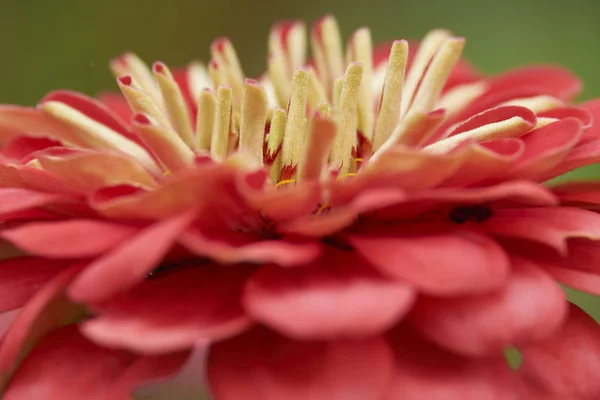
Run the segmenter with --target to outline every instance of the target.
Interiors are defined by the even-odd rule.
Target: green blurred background
[[[261,72],[265,65],[266,38],[270,27],[276,19],[302,19],[310,23],[325,13],[336,14],[345,39],[356,27],[371,26],[374,41],[402,38],[419,38],[432,28],[445,27],[467,38],[466,56],[481,70],[491,74],[529,63],[559,63],[581,76],[586,85],[581,100],[600,95],[600,45],[600,1],[513,0],[490,1],[472,0],[356,0],[283,1],[267,0],[251,2],[235,1],[153,0],[55,1],[1,0],[0,48],[3,58],[0,64],[0,103],[32,105],[49,91],[59,88],[73,89],[92,95],[107,89],[115,90],[114,80],[107,68],[108,60],[126,50],[132,50],[149,62],[159,59],[172,66],[182,65],[192,59],[207,60],[209,43],[218,36],[228,35],[236,47],[248,75],[253,76]],[[590,296],[575,294],[574,298],[599,320],[600,304]],[[593,167],[574,175],[589,177],[600,174],[600,169]]]

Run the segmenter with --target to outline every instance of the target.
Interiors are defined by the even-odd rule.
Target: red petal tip
[[[133,81],[131,76],[127,75],[126,75],[118,78],[118,82],[123,85],[127,86],[131,86],[132,82]]]

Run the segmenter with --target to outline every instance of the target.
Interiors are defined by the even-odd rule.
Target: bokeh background
[[[361,26],[370,26],[375,41],[403,38],[419,38],[432,28],[444,27],[468,39],[465,54],[481,71],[492,74],[530,63],[558,63],[572,70],[584,80],[585,88],[580,99],[600,97],[600,2],[596,0],[504,0],[500,1],[474,0],[281,0],[244,1],[240,0],[108,0],[98,1],[66,0],[0,0],[0,103],[33,105],[49,91],[59,88],[73,89],[92,95],[105,90],[115,90],[114,80],[107,68],[108,60],[126,50],[132,50],[149,62],[160,60],[172,66],[182,65],[192,59],[207,60],[209,43],[216,37],[226,35],[232,38],[248,76],[258,75],[265,66],[266,37],[270,27],[276,19],[302,19],[310,23],[327,12],[336,15],[345,39],[355,29]],[[571,294],[576,301],[600,320],[600,302],[590,296]],[[564,178],[600,176],[600,167],[591,167]]]

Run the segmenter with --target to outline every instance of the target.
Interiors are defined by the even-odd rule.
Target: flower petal
[[[130,400],[132,390],[149,381],[164,378],[177,372],[183,365],[188,355],[188,352],[152,357],[136,356],[129,353],[101,348],[86,340],[78,331],[77,326],[71,325],[55,331],[46,337],[30,354],[11,380],[3,399],[8,400],[37,400],[42,399],[79,400],[83,398],[93,400]]]
[[[0,313],[22,307],[26,302],[33,295],[47,282],[72,264],[63,260],[52,261],[39,258],[27,257],[19,257],[0,261]]]
[[[188,212],[156,223],[147,228],[106,255],[87,266],[83,272],[78,276],[69,289],[69,295],[78,301],[95,302],[103,300],[110,296],[127,289],[139,282],[154,268],[175,242],[180,234],[194,219],[196,213]]]
[[[65,293],[65,288],[79,271],[80,267],[72,267],[58,275],[46,285],[40,289],[19,313],[0,343],[0,395],[11,377],[30,350],[49,332],[65,324],[78,320],[86,314],[82,306],[73,303],[68,300]]]
[[[70,219],[66,221],[31,223],[16,228],[0,231],[0,236],[30,254],[51,258],[82,258],[99,256],[112,249],[135,234],[138,229],[125,225],[102,221],[79,219]]]
[[[483,229],[492,234],[527,239],[545,244],[552,247],[560,253],[566,255],[568,248],[568,238],[582,237],[595,240],[600,239],[600,215],[593,212],[576,208],[562,207],[544,207],[542,208],[519,208],[495,210],[493,216],[481,225]]]
[[[252,323],[243,311],[240,302],[241,291],[252,268],[242,266],[226,267],[205,264],[191,266],[194,268],[178,272],[170,272],[161,278],[160,273],[128,292],[116,296],[108,301],[94,305],[100,316],[85,323],[82,328],[85,335],[95,342],[110,348],[125,348],[140,353],[153,354],[169,352],[191,348],[196,342],[211,339],[221,339],[229,337],[247,329]]]
[[[60,143],[51,139],[45,138],[34,138],[26,136],[16,136],[3,145],[1,151],[4,156],[11,159],[19,161],[31,154],[41,150],[47,149],[47,148],[60,146]]]
[[[354,234],[348,235],[349,241],[359,254],[372,265],[386,275],[412,283],[421,291],[442,296],[449,296],[463,294],[484,293],[502,286],[506,281],[509,271],[509,262],[505,253],[494,241],[483,235],[465,230],[449,228],[443,229],[406,225],[399,227],[393,232],[369,235]],[[414,232],[411,234],[403,234],[403,232]]]
[[[145,168],[134,159],[124,154],[92,151],[78,151],[68,155],[58,156],[39,154],[37,158],[43,168],[48,172],[70,186],[84,192],[90,192],[108,186],[123,184],[129,184],[144,187],[156,187],[156,180]]]
[[[208,381],[214,397],[220,400],[285,400],[360,400],[381,398],[391,377],[392,357],[389,349],[383,340],[379,338],[356,340],[339,340],[328,342],[296,342],[262,329],[257,329],[228,341],[216,343],[209,354],[208,371]]]
[[[506,285],[498,291],[488,294],[447,299],[443,298],[423,297],[418,301],[410,318],[411,323],[433,341],[452,351],[469,356],[482,356],[499,352],[511,345],[534,342],[545,339],[555,332],[563,322],[567,312],[567,302],[561,289],[552,278],[532,263],[523,259],[513,259],[513,271]]]
[[[295,242],[284,240],[264,240],[260,235],[214,229],[203,231],[196,229],[184,232],[179,240],[183,245],[195,254],[226,264],[231,264],[245,262],[263,264],[273,263],[285,267],[307,264],[317,258],[321,252],[321,245],[317,242]]]
[[[583,290],[593,294],[600,295],[600,242],[582,238],[574,238],[568,240],[568,254],[563,256],[542,245],[531,242],[524,242],[520,243],[510,242],[508,247],[512,252],[520,255],[526,257],[539,266],[543,268],[559,282],[576,289]]]
[[[409,328],[403,326],[391,332],[388,337],[395,354],[394,375],[388,393],[382,400],[396,400],[400,399],[423,400],[499,400],[516,399],[517,383],[515,374],[510,370],[504,358],[499,355],[486,358],[470,358],[462,357],[446,351],[432,343],[426,341]]]
[[[120,117],[101,102],[77,92],[66,90],[59,90],[47,94],[39,103],[40,105],[51,101],[57,101],[63,103],[80,112],[92,119],[123,135],[133,141],[140,142],[131,132],[126,123]]]
[[[518,178],[533,179],[537,179],[543,176],[546,180],[552,176],[546,176],[545,173],[558,165],[577,143],[580,139],[583,132],[583,127],[580,121],[572,118],[562,120],[551,123],[543,127],[530,132],[521,138],[525,143],[525,150],[521,157],[509,172],[510,175]]]
[[[331,249],[323,257],[309,266],[301,268],[285,269],[275,266],[263,266],[249,281],[244,293],[244,307],[253,318],[290,337],[297,339],[328,339],[340,337],[365,337],[379,334],[388,329],[409,311],[415,298],[415,292],[408,284],[387,280],[371,270],[355,253]]]
[[[553,336],[542,342],[519,348],[523,357],[523,361],[519,371],[527,382],[543,394],[539,398],[551,400],[573,399],[592,400],[600,397],[600,381],[596,378],[600,368],[600,327],[593,319],[575,305],[571,305],[569,316],[562,329]]]
[[[20,211],[23,211],[51,204],[63,199],[64,197],[60,195],[40,192],[21,188],[5,188],[0,188],[0,216],[2,216]]]

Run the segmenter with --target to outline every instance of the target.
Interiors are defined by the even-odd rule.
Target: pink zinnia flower
[[[416,47],[399,40],[372,51],[369,30],[361,28],[350,38],[345,56],[335,20],[326,16],[310,32],[314,62],[306,63],[305,26],[296,22],[278,24],[271,33],[268,73],[256,80],[246,79],[233,48],[226,38],[215,41],[208,70],[197,63],[173,74],[160,62],[150,69],[130,53],[110,63],[124,96],[106,95],[96,100],[68,91],[51,92],[36,108],[0,107],[0,137],[4,142],[0,164],[0,213],[4,222],[0,235],[23,252],[23,256],[0,262],[0,312],[23,307],[0,343],[0,368],[5,399],[74,398],[128,398],[131,390],[145,381],[176,372],[194,344],[210,345],[207,379],[215,400],[344,399],[464,399],[599,398],[600,388],[593,375],[600,358],[600,330],[588,316],[567,301],[558,283],[599,295],[600,219],[600,187],[594,182],[552,187],[543,183],[567,171],[600,160],[600,129],[591,118],[600,115],[600,101],[571,105],[581,85],[573,75],[558,67],[542,66],[516,70],[497,77],[483,77],[460,59],[464,41],[445,31],[433,31]],[[523,365],[511,371],[502,354],[509,346],[521,349]],[[84,383],[74,383],[73,375],[84,375]]]

